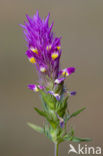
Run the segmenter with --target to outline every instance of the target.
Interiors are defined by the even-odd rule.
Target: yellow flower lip
[[[64,70],[62,73],[63,76],[68,76],[68,73]]]
[[[35,88],[35,92],[38,92],[39,90],[36,86]]]
[[[30,62],[34,64],[35,62],[36,64],[36,61],[34,57],[31,57],[29,60]]]
[[[53,52],[51,56],[54,61],[57,57],[58,58],[59,55],[58,52],[54,52],[54,54]]]
[[[38,54],[38,50],[36,48],[32,47],[30,47],[30,50],[35,53]]]
[[[60,50],[61,48],[61,46],[57,46],[57,50]]]

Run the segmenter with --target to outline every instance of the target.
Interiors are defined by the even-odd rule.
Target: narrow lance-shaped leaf
[[[85,107],[75,112],[70,115],[69,114],[66,118],[66,121],[70,120],[69,119],[78,115],[87,108]]]
[[[72,127],[71,126],[70,132],[63,137],[65,141],[72,141],[72,139],[74,136],[74,131]]]
[[[49,130],[50,132],[48,125],[46,123],[44,127],[44,132],[47,137],[52,141],[52,140]]]
[[[80,138],[73,136],[72,140],[70,141],[75,142],[88,142],[92,140],[89,138]]]
[[[71,113],[71,117],[75,117],[76,116],[86,109],[85,107],[77,111],[72,114]]]
[[[42,111],[35,107],[34,106],[34,110],[40,115],[44,117],[50,122],[51,120],[51,116],[48,115],[47,112]]]
[[[56,98],[53,96],[47,93],[45,93],[45,92],[40,90],[41,96],[43,100],[43,101],[47,106],[48,107],[51,109],[54,109],[55,108]]]
[[[64,138],[65,141],[80,142],[88,142],[92,140],[89,138],[79,138],[74,136],[74,131],[75,130],[71,129],[70,133],[65,135]]]
[[[39,108],[34,107],[34,110],[40,115],[46,117],[46,113],[45,112],[38,109]]]
[[[69,97],[70,96],[65,97],[61,103],[60,102],[57,108],[57,113],[60,114],[58,115],[62,117],[65,113],[65,111],[67,107],[67,101]]]
[[[36,125],[29,122],[28,121],[27,125],[37,132],[42,133],[44,133],[44,129],[39,126]]]

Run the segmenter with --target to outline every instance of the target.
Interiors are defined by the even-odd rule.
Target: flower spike
[[[40,71],[41,71],[41,73],[40,78],[42,75],[42,73],[45,73],[45,77],[47,78],[48,74],[51,79],[54,79],[58,77],[59,65],[60,55],[62,50],[61,49],[61,44],[60,42],[61,38],[55,37],[54,38],[54,33],[52,32],[53,22],[50,27],[49,25],[49,21],[50,15],[49,13],[47,17],[45,20],[40,18],[38,10],[35,16],[32,18],[27,15],[26,15],[28,22],[24,22],[25,26],[21,25],[24,30],[24,32],[27,43],[28,50],[27,50],[26,54],[29,59],[30,62],[32,63],[36,63],[36,66],[39,68],[35,68]],[[41,64],[45,65],[43,66],[45,67],[41,67]],[[46,67],[48,68],[45,68]],[[43,75],[44,77],[44,74]]]

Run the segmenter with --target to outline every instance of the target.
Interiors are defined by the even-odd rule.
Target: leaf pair
[[[62,136],[59,142],[67,141],[78,142],[88,142],[92,140],[89,138],[79,138],[74,136],[74,132],[72,128],[71,132],[63,137]],[[46,125],[45,128],[41,128],[41,127],[36,125],[29,122],[28,121],[27,125],[37,132],[41,133],[45,133],[48,138],[52,140],[51,136],[50,136],[48,127]]]

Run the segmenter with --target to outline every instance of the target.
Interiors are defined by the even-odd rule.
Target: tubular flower
[[[29,89],[35,92],[39,92],[41,96],[43,103],[43,110],[40,110],[36,108],[35,109],[39,114],[47,119],[48,125],[46,124],[43,129],[39,127],[30,123],[29,122],[29,126],[36,130],[36,131],[45,133],[45,135],[55,143],[58,144],[62,141],[73,139],[74,136],[70,136],[74,134],[75,133],[70,133],[71,135],[67,134],[66,129],[67,122],[71,117],[75,116],[80,113],[83,109],[76,112],[71,115],[68,113],[67,106],[67,102],[69,97],[75,95],[76,91],[70,92],[65,88],[64,82],[67,76],[68,76],[75,72],[75,68],[73,67],[69,67],[62,70],[60,68],[60,59],[62,51],[61,46],[61,37],[56,37],[52,30],[53,25],[53,21],[49,27],[49,19],[50,15],[49,13],[45,20],[40,18],[38,11],[37,10],[36,16],[35,14],[32,18],[27,15],[26,15],[28,22],[24,22],[25,25],[21,25],[21,26],[24,30],[25,37],[27,44],[27,49],[26,53],[25,53],[30,62],[35,66],[38,73],[39,77],[37,85],[33,84],[28,85]],[[74,140],[78,141],[76,137]]]
[[[59,72],[59,74],[64,76],[68,76],[75,72],[75,68],[73,67],[69,67],[65,69],[64,69]]]
[[[42,90],[45,88],[43,86],[32,84],[31,84],[29,85],[28,86],[29,89],[35,91],[33,92],[38,92],[40,88]]]

